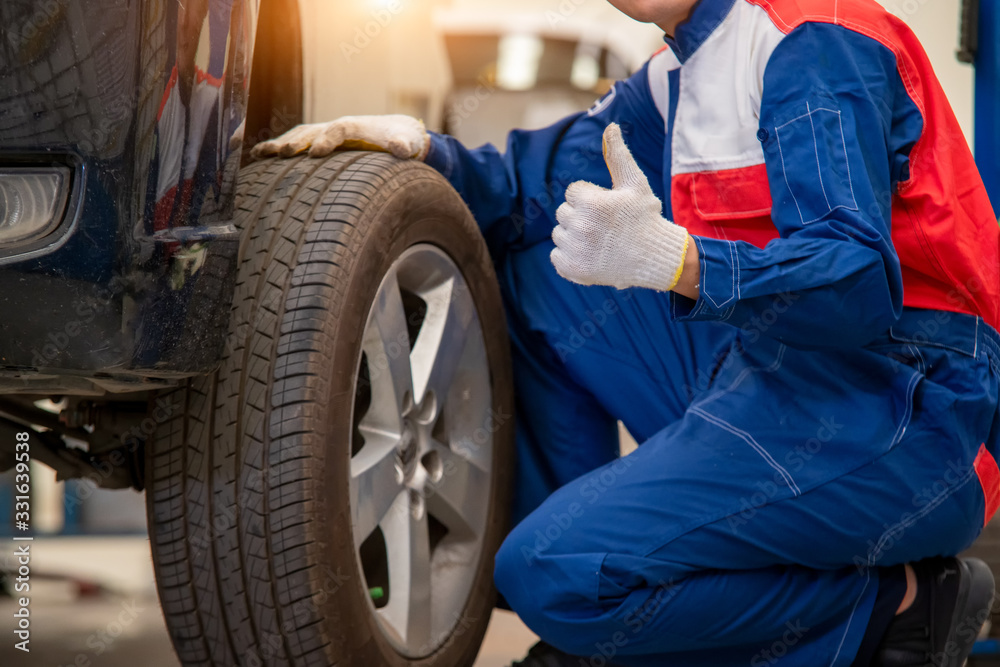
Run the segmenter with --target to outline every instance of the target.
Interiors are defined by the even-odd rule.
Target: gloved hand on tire
[[[401,159],[423,159],[430,143],[426,128],[420,120],[404,115],[370,115],[366,116],[345,116],[331,122],[299,125],[277,138],[257,144],[251,153],[256,158],[273,156],[290,157],[307,151],[311,157],[325,157],[337,149],[358,150],[371,150],[387,152]]]

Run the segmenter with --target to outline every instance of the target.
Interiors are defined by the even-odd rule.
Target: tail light
[[[49,233],[59,225],[65,210],[70,179],[70,170],[65,167],[54,166],[42,168],[0,168],[0,246],[9,246],[37,239]]]

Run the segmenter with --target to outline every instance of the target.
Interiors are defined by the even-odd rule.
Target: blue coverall
[[[629,147],[664,205],[664,216],[671,220],[671,134],[678,103],[675,69],[666,119],[656,108],[646,66],[589,110],[541,130],[511,132],[505,155],[488,145],[471,151],[448,136],[433,135],[427,162],[447,177],[469,205],[492,249],[504,295],[513,349],[517,418],[516,526],[496,557],[496,585],[509,604],[538,635],[589,665],[781,665],[792,667],[851,665],[867,627],[884,567],[938,555],[954,555],[972,543],[983,526],[988,503],[977,466],[997,448],[1000,337],[982,318],[964,313],[904,307],[900,263],[890,238],[888,203],[876,193],[894,190],[906,171],[892,161],[908,123],[888,93],[881,107],[841,95],[838,114],[855,115],[859,127],[892,127],[883,145],[846,133],[855,208],[844,207],[809,225],[783,229],[785,201],[775,197],[774,219],[782,238],[761,249],[746,243],[695,236],[702,264],[699,301],[648,290],[576,285],[558,276],[549,260],[556,210],[569,183],[580,179],[611,187],[601,148],[602,132],[611,121],[621,124]],[[857,36],[831,33],[835,26],[807,26],[806,34],[791,32],[798,50],[843,48],[867,59]],[[774,85],[793,90],[818,64],[805,59],[800,72],[776,72]],[[618,459],[617,419],[642,443],[635,453]],[[729,0],[699,4],[690,30],[717,27],[699,13],[733,7]],[[769,180],[781,179],[780,163],[762,131]],[[873,90],[885,76],[874,65],[863,89]],[[773,126],[766,97],[761,112],[761,130]],[[684,24],[671,47],[684,54]]]

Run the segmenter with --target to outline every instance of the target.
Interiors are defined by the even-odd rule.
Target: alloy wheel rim
[[[436,245],[420,244],[407,249],[391,266],[380,284],[366,321],[355,387],[350,468],[350,503],[354,546],[378,625],[395,649],[405,657],[416,658],[432,654],[457,628],[472,590],[485,536],[493,481],[493,433],[499,425],[493,420],[490,375],[483,331],[468,285],[454,261]]]

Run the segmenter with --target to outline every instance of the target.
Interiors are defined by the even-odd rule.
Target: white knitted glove
[[[624,142],[619,125],[611,123],[604,132],[604,157],[612,177],[613,188],[609,190],[585,181],[574,182],[566,190],[566,201],[556,211],[558,224],[551,235],[557,247],[551,252],[551,260],[560,275],[582,285],[607,285],[622,289],[635,286],[663,290],[672,290],[680,278],[690,237],[685,229],[661,217],[662,206]]]
[[[347,116],[325,123],[299,125],[277,138],[257,144],[252,151],[253,157],[268,157],[273,156],[290,157],[308,150],[311,157],[325,157],[338,148],[349,150],[373,150],[387,152],[402,159],[423,157],[429,145],[429,138],[426,128],[420,120],[404,115],[371,115],[367,116]]]

